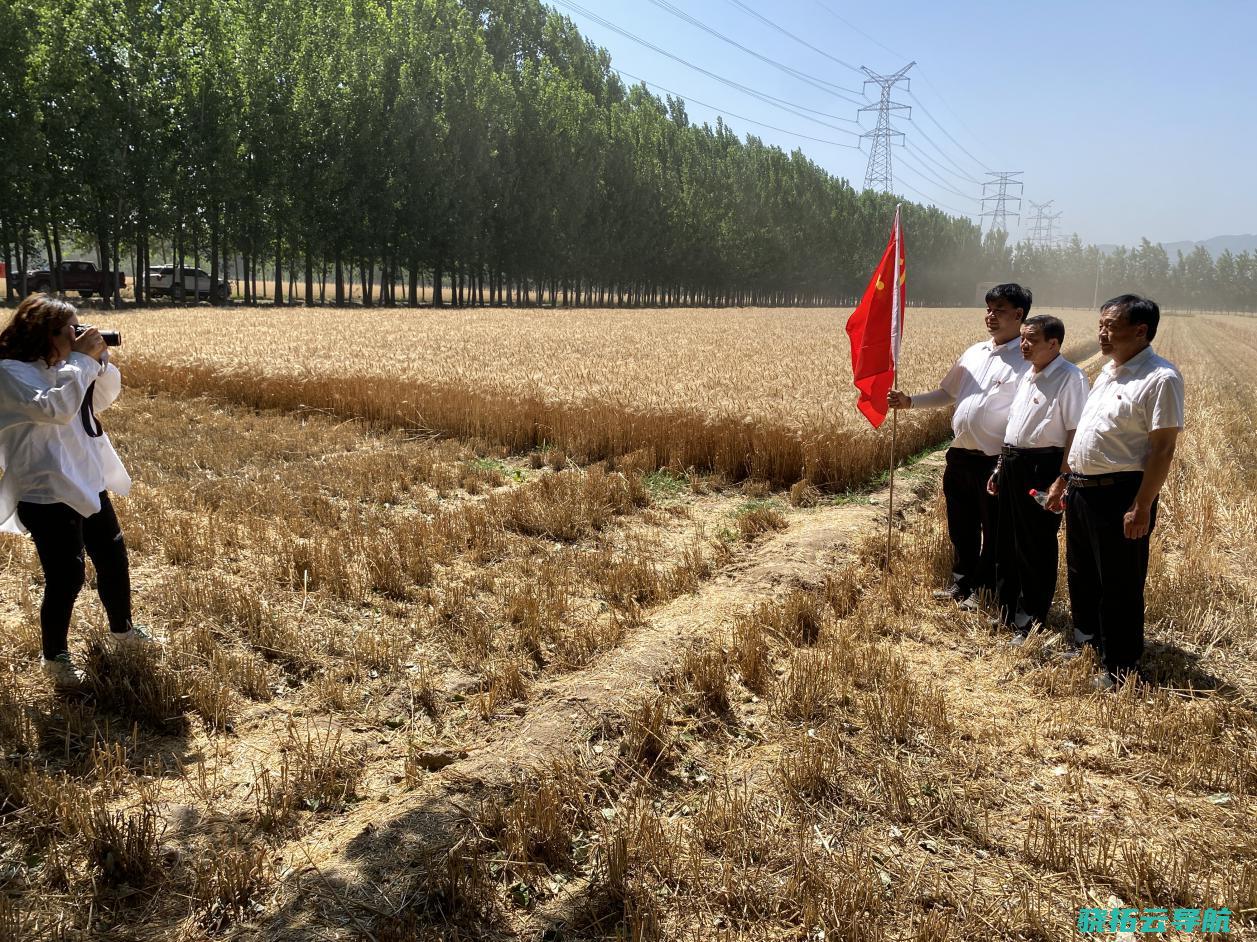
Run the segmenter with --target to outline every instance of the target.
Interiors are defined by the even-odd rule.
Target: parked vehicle
[[[112,294],[115,281],[118,288],[126,287],[125,273],[104,271],[99,270],[94,263],[86,261],[63,261],[60,266],[61,290],[65,292],[76,291],[84,298],[89,298],[96,294],[107,295]],[[26,271],[27,289],[32,293],[53,290],[55,286],[51,269],[46,268]],[[17,280],[12,273],[9,280]]]
[[[232,295],[231,282],[223,278],[215,287],[212,281],[210,274],[201,269],[167,265],[148,268],[146,273],[148,296],[152,298],[168,297],[176,301],[182,301],[190,297],[200,300],[226,301]]]

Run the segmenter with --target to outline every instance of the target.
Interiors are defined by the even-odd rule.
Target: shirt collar
[[[1115,375],[1120,372],[1133,372],[1143,366],[1154,354],[1150,345],[1119,366],[1110,361],[1108,365],[1108,369],[1111,374]]]
[[[988,342],[989,346],[988,350],[991,355],[998,355],[1007,350],[1012,345],[1020,345],[1020,336],[1011,339],[1002,344],[996,344],[993,337]]]
[[[1032,366],[1029,372],[1033,381],[1037,382],[1040,378],[1045,378],[1062,367],[1061,366],[1064,359],[1063,355],[1058,354],[1046,367],[1036,373]]]

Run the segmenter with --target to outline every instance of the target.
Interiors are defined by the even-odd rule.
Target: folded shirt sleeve
[[[1081,419],[1082,412],[1089,394],[1089,383],[1084,373],[1078,372],[1072,376],[1065,384],[1062,390],[1060,405],[1064,425],[1067,432],[1075,431]]]
[[[1182,429],[1184,425],[1184,384],[1180,374],[1167,372],[1154,380],[1153,394],[1146,403],[1148,418],[1148,427],[1150,431],[1172,428]]]
[[[80,353],[71,353],[69,358],[58,367],[52,386],[33,384],[9,369],[0,368],[0,398],[3,398],[5,411],[22,417],[30,421],[67,425],[79,412],[88,387],[99,373],[99,366],[92,358]]]

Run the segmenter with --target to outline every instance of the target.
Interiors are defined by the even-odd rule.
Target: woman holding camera
[[[0,336],[0,495],[0,532],[31,533],[46,580],[40,614],[44,671],[60,686],[75,686],[85,678],[69,655],[68,632],[73,605],[85,581],[85,549],[95,565],[99,592],[114,641],[151,641],[146,633],[131,624],[131,594],[127,551],[108,492],[126,495],[132,482],[95,416],[115,402],[121,390],[121,375],[108,360],[106,343],[96,328],[80,328],[75,306],[43,293],[25,298]]]

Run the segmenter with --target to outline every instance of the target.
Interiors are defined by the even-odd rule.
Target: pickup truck
[[[150,267],[146,274],[148,294],[150,298],[169,297],[177,301],[182,301],[188,298],[225,302],[232,296],[231,282],[222,278],[217,285],[213,285],[210,274],[199,268],[184,267],[179,269],[171,265]]]
[[[95,294],[108,295],[112,293],[115,281],[118,288],[126,287],[125,272],[99,271],[94,263],[85,261],[63,261],[60,266],[61,288],[63,292],[77,291],[82,298],[89,298]],[[51,291],[54,287],[53,274],[48,268],[26,271],[27,289],[32,292]],[[14,273],[10,273],[10,281],[15,281]]]

